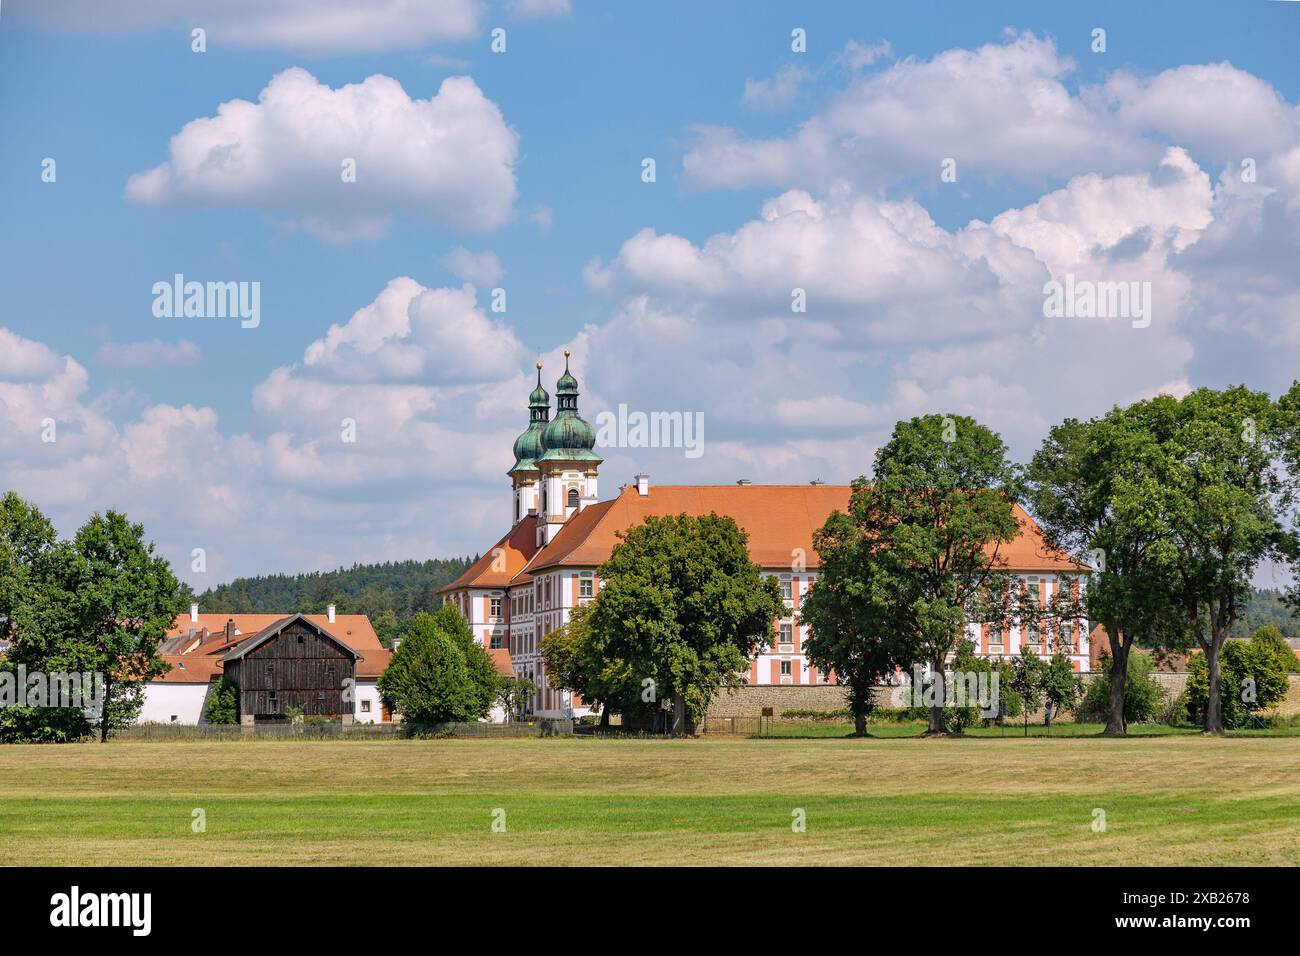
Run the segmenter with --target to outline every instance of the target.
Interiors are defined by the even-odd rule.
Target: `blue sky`
[[[92,508],[126,507],[184,572],[193,546],[209,551],[209,577],[484,550],[508,519],[509,442],[526,420],[527,378],[539,353],[552,386],[563,346],[573,348],[587,416],[616,405],[703,413],[710,449],[697,461],[672,450],[608,449],[604,495],[643,467],[671,482],[848,480],[868,469],[871,451],[900,416],[953,409],[988,421],[1023,458],[1053,422],[1159,391],[1244,380],[1275,392],[1290,382],[1285,356],[1300,340],[1294,260],[1300,205],[1298,3],[1098,3],[791,4],[424,0],[410,24],[390,9],[321,27],[337,1],[265,0],[238,30],[210,0],[123,2],[124,17],[77,0],[10,0],[0,13],[0,325],[14,358],[0,360],[0,391],[10,430],[0,477],[71,527]],[[372,234],[337,212],[341,187],[311,178],[335,159],[315,155],[338,90],[377,74],[397,82],[404,97],[428,103],[448,77],[469,77],[477,91],[451,142],[494,136],[504,152],[488,163],[446,157],[427,166],[463,179],[454,189],[419,170],[420,109],[396,104],[392,143],[356,143],[371,160],[358,175],[394,177],[359,213],[383,223]],[[296,66],[315,78],[324,114],[269,131],[221,129],[252,154],[275,156],[266,191],[238,196],[195,176],[144,198],[127,190],[129,179],[172,161],[171,138],[231,100],[256,101],[277,74]],[[1152,330],[1045,327],[1039,309],[1043,277],[1115,262],[1134,246],[1124,278],[1151,281],[1163,308]],[[493,254],[501,267],[472,275],[474,299],[427,297],[425,328],[385,339],[417,366],[397,373],[357,325],[313,364],[304,353],[403,276],[419,284],[394,293],[401,309],[423,290],[460,290],[467,277],[446,264],[454,249]],[[229,320],[155,318],[150,287],[180,271],[189,279],[261,282],[262,325],[245,331]],[[357,408],[363,448],[337,446],[338,412]],[[1258,161],[1262,191],[1225,188],[1243,156]],[[33,445],[46,409],[65,431],[56,448]],[[388,155],[416,150],[411,182],[384,169]],[[786,289],[806,286],[813,308],[792,317]],[[506,289],[506,313],[487,311],[489,288]],[[955,156],[959,181],[941,183],[938,161]],[[191,52],[190,27],[207,28],[207,53]],[[507,29],[506,53],[489,51],[491,29]],[[642,158],[656,159],[657,183],[641,182]],[[790,51],[794,27],[807,30],[807,53]],[[1094,27],[1106,29],[1106,53],[1089,50]],[[41,182],[44,158],[57,160],[57,182]],[[322,209],[332,235],[303,226]]]

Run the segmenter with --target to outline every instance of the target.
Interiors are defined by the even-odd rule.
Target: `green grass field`
[[[975,738],[1063,738],[1099,736],[1104,730],[1104,724],[1063,721],[1046,728],[1040,721],[1031,721],[1027,727],[1008,718],[1004,726],[983,726],[979,724],[966,730],[965,735]],[[763,735],[787,738],[851,737],[855,732],[851,722],[839,720],[775,719]],[[868,736],[876,738],[922,737],[928,728],[923,721],[881,721],[869,723]],[[1128,734],[1133,737],[1172,736],[1195,736],[1201,733],[1200,728],[1192,726],[1172,726],[1161,723],[1130,725]],[[1231,731],[1229,735],[1238,737],[1283,736],[1300,737],[1300,725],[1289,722],[1281,726]]]
[[[1178,735],[1129,739],[740,739],[652,740],[534,739],[398,741],[126,743],[0,747],[0,864],[727,864],[1299,864],[1300,860],[1300,738],[1211,738]],[[206,833],[191,831],[196,808],[206,814]],[[1093,832],[1094,810],[1105,811],[1106,832]],[[806,814],[806,832],[791,831],[796,809]],[[492,831],[496,810],[504,810],[505,832]]]

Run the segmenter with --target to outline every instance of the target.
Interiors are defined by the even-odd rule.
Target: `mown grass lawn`
[[[1130,739],[1002,739],[699,739],[695,740],[533,739],[394,741],[251,741],[0,747],[0,864],[729,864],[1300,864],[1300,738],[1147,737]],[[207,832],[193,833],[194,810],[203,810]],[[806,831],[791,830],[802,811]]]
[[[1041,721],[1031,721],[1027,726],[1008,718],[1003,726],[991,725],[985,728],[982,724],[966,729],[966,736],[977,738],[1045,737],[1050,738],[1093,737],[1104,732],[1104,723],[1090,723],[1058,722],[1049,727],[1043,725]],[[776,719],[764,730],[767,736],[798,738],[850,737],[855,733],[852,721],[801,719]],[[928,730],[925,722],[908,720],[902,721],[885,720],[869,722],[867,736],[878,738],[920,737]],[[1188,736],[1201,734],[1200,728],[1189,726],[1172,726],[1161,723],[1130,725],[1128,734],[1133,737],[1168,736]],[[1279,727],[1233,731],[1230,736],[1287,736],[1300,737],[1300,726],[1288,725]]]

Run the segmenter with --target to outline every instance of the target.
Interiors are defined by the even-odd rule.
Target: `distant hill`
[[[236,579],[195,596],[203,612],[245,613],[324,613],[328,604],[335,603],[338,613],[363,613],[368,615],[379,637],[386,644],[403,631],[412,618],[421,611],[435,611],[441,603],[437,590],[460,575],[474,559],[467,557],[360,565],[330,571],[288,575],[280,574]]]
[[[1300,618],[1296,617],[1292,609],[1283,603],[1283,591],[1271,589],[1256,589],[1244,612],[1231,631],[1231,637],[1245,637],[1253,635],[1258,628],[1265,625],[1273,625],[1286,637],[1300,636]]]

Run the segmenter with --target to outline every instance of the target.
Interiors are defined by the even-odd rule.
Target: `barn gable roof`
[[[254,637],[243,642],[220,659],[223,663],[244,658],[248,653],[266,643],[275,637],[291,624],[300,621],[347,652],[354,660],[361,659],[362,655],[306,615],[299,613],[282,619],[270,625]]]

